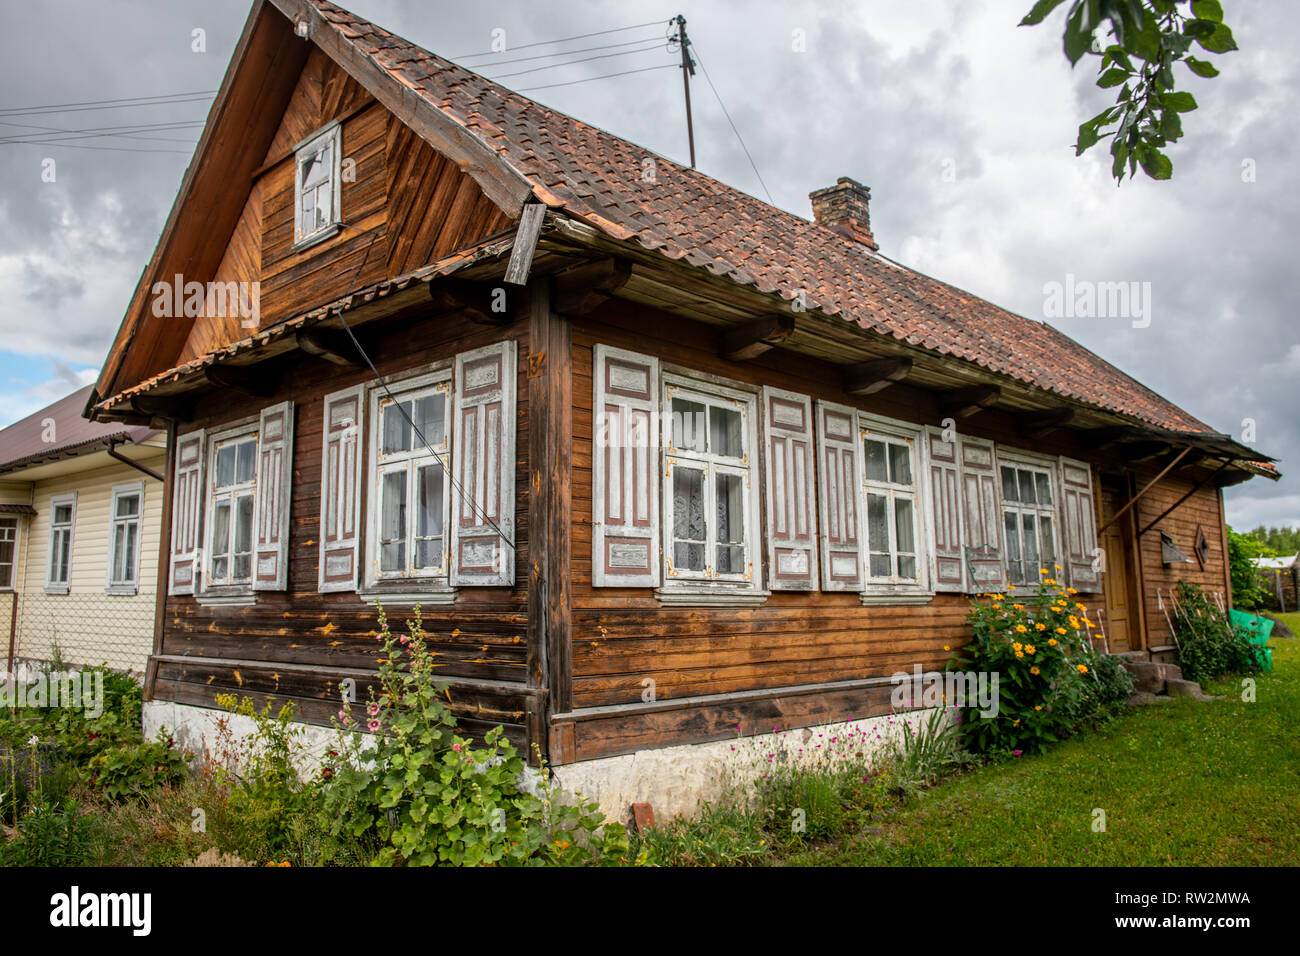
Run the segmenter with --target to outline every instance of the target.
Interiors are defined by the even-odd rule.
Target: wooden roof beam
[[[625,260],[610,257],[569,268],[557,274],[554,281],[553,311],[573,316],[584,315],[598,307],[629,281],[632,269],[631,263]]]
[[[978,413],[996,402],[1001,394],[1001,389],[994,385],[975,385],[950,390],[943,393],[940,399],[941,412],[946,416],[958,419],[966,418]]]
[[[456,313],[477,324],[491,326],[503,326],[511,324],[514,320],[510,291],[501,283],[479,282],[450,278],[430,282],[429,287],[430,296],[434,304],[435,315],[442,316]]]
[[[843,374],[843,390],[848,394],[863,396],[878,392],[906,378],[911,371],[913,364],[912,358],[904,356],[897,356],[871,360],[846,367]]]
[[[721,357],[730,361],[744,361],[752,359],[783,343],[793,333],[795,325],[793,314],[773,313],[754,320],[728,328],[722,335],[719,351]]]
[[[345,331],[317,328],[300,329],[296,334],[297,344],[304,352],[339,366],[348,367],[360,367],[362,363],[356,347]]]
[[[1019,416],[1016,422],[1017,430],[1021,437],[1030,439],[1040,437],[1071,422],[1074,418],[1076,413],[1073,407],[1065,406],[1026,413]]]
[[[1141,434],[1140,429],[1130,425],[1117,425],[1090,429],[1081,433],[1078,438],[1081,449],[1092,451],[1099,450],[1121,441],[1138,438]]]
[[[131,398],[132,407],[141,414],[173,421],[188,421],[194,419],[194,403],[192,399],[184,396],[166,396],[136,395]]]
[[[259,375],[254,369],[237,367],[226,365],[212,365],[206,367],[203,372],[204,378],[208,384],[218,388],[233,390],[252,397],[270,397],[274,392],[275,382],[265,373]]]
[[[1169,443],[1161,440],[1145,440],[1127,443],[1119,450],[1126,462],[1139,463],[1151,460],[1167,453],[1170,449]]]

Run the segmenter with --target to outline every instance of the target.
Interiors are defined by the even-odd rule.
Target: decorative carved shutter
[[[593,354],[593,423],[592,584],[597,587],[656,587],[660,582],[661,553],[659,521],[659,362],[655,358],[597,344]]]
[[[454,413],[452,526],[451,531],[451,584],[468,586],[511,586],[514,582],[516,399],[516,344],[512,339],[456,356]]]
[[[817,406],[818,475],[821,559],[821,589],[828,591],[862,591],[864,586],[863,538],[861,521],[862,455],[854,409],[819,400]]]
[[[203,461],[205,446],[205,431],[200,429],[176,438],[176,464],[174,478],[170,552],[169,595],[194,594],[203,498]]]
[[[979,439],[961,438],[960,443],[964,526],[966,534],[965,544],[970,548],[969,563],[973,577],[968,584],[971,591],[999,589],[1005,585],[1004,553],[1001,529],[1002,522],[998,468],[993,443]]]
[[[934,587],[937,592],[962,592],[965,588],[965,562],[963,550],[961,511],[962,496],[957,443],[943,440],[938,429],[928,429],[926,434],[929,483],[929,495],[933,518]]]
[[[807,396],[765,387],[762,394],[764,429],[769,572],[768,583],[772,590],[809,591],[818,588],[817,536],[813,450],[814,429],[811,402]]]
[[[1091,468],[1086,462],[1060,457],[1060,470],[1062,493],[1062,509],[1061,524],[1065,541],[1066,565],[1070,584],[1081,592],[1095,592],[1100,590],[1100,576],[1093,566],[1094,550],[1097,546],[1094,496],[1092,486]]]
[[[356,386],[325,396],[324,407],[321,477],[318,588],[319,592],[356,591],[358,578],[361,460],[360,450],[363,416],[364,386]]]
[[[260,414],[255,519],[255,556],[253,582],[253,590],[279,591],[287,588],[288,545],[290,533],[289,518],[292,490],[294,402],[287,401],[264,409]]]

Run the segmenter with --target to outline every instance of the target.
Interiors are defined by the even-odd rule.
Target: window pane
[[[1031,582],[1036,578],[1041,567],[1039,559],[1037,531],[1035,516],[1026,514],[1022,516],[1023,528],[1024,570],[1027,579]]]
[[[1050,478],[1047,474],[1039,473],[1035,473],[1037,492],[1037,500],[1040,505],[1050,505],[1052,502]]]
[[[722,574],[744,574],[744,508],[743,504],[744,482],[742,477],[731,474],[715,474],[715,489],[717,516],[717,550],[716,571]]]
[[[331,200],[331,187],[329,183],[324,183],[315,190],[315,229],[319,229],[329,223],[332,217]]]
[[[712,454],[739,459],[744,456],[743,427],[743,417],[738,410],[710,406],[709,411],[710,431],[709,450]]]
[[[237,459],[235,471],[235,479],[237,483],[244,483],[252,481],[255,475],[257,444],[256,440],[249,440],[238,444],[237,449]]]
[[[1040,552],[1044,565],[1054,564],[1056,560],[1053,532],[1053,520],[1050,516],[1039,515]]]
[[[677,450],[705,452],[705,438],[704,433],[706,412],[703,404],[675,397],[672,401],[672,444]]]
[[[913,502],[909,499],[900,497],[895,499],[895,519],[896,547],[897,552],[912,554],[916,552],[914,533],[914,515]]]
[[[138,515],[139,505],[139,500],[138,495],[123,495],[116,499],[115,517],[132,517]]]
[[[673,512],[674,566],[679,570],[704,571],[706,525],[704,502],[703,471],[696,469],[676,467],[673,476]]]
[[[125,543],[120,580],[125,581],[133,580],[135,576],[137,541],[139,528],[137,524],[131,523],[125,526]]]
[[[884,495],[869,494],[867,504],[869,561],[871,577],[888,577],[891,573],[891,559],[888,526],[888,500]]]
[[[124,579],[125,553],[125,533],[128,526],[121,524],[114,527],[113,544],[112,571],[111,578],[112,582],[120,582]]]
[[[443,497],[444,492],[443,469],[440,464],[420,468],[417,473],[416,526],[417,541],[415,547],[415,567],[422,569],[442,567]]]
[[[1024,583],[1024,575],[1019,536],[1019,527],[1016,512],[1006,512],[1004,516],[1005,528],[1006,548],[1010,580],[1014,583]]]
[[[214,477],[214,487],[220,488],[228,486],[234,483],[236,450],[232,444],[225,444],[217,448]]]
[[[66,524],[71,522],[72,513],[70,505],[61,505],[56,507],[53,522],[55,524]]]
[[[68,582],[70,562],[70,551],[71,531],[65,530],[60,532],[60,545],[59,580],[65,583]]]
[[[412,448],[412,437],[410,424],[408,420],[412,410],[411,401],[397,403],[390,402],[384,406],[382,413],[382,427],[381,454],[390,454],[408,451]]]
[[[871,552],[870,557],[870,576],[874,578],[885,578],[889,577],[891,572],[890,563],[890,555],[882,553]]]
[[[1014,469],[1005,466],[1001,468],[1002,482],[1002,492],[1004,501],[1011,502],[1018,502],[1019,498],[1016,480],[1016,473]]]
[[[899,577],[910,580],[916,580],[917,576],[916,569],[916,558],[912,555],[900,555],[898,559],[899,567]]]
[[[233,559],[232,581],[246,581],[251,580],[251,554],[243,553],[245,554],[236,554]]]
[[[407,474],[405,470],[387,472],[382,477],[380,532],[381,553],[380,557],[381,571],[406,571],[406,508]]]
[[[906,445],[892,444],[888,447],[890,463],[890,479],[894,484],[912,485],[912,478],[910,466],[910,447]]]
[[[433,447],[442,444],[445,432],[445,396],[440,393],[417,398],[412,405],[413,420],[419,435],[423,436],[425,443]],[[418,442],[418,438],[413,436],[412,440]]]
[[[214,556],[212,564],[212,576],[214,581],[222,582],[227,579],[228,569],[228,558],[223,555],[221,556]]]
[[[229,551],[230,505],[229,501],[222,501],[215,506],[212,545],[214,555],[225,554]]]
[[[240,495],[236,502],[235,544],[234,551],[241,553],[252,551],[253,515],[254,499],[251,494]]]
[[[1027,470],[1019,470],[1019,484],[1021,492],[1021,502],[1029,504],[1036,503],[1034,474]]]
[[[888,481],[887,458],[885,442],[868,440],[865,443],[865,470],[867,479],[875,481]]]

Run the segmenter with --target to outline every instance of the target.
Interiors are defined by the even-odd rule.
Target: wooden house
[[[164,432],[145,425],[87,421],[82,415],[92,388],[87,386],[0,430],[0,634],[6,642],[5,668],[12,672],[16,662],[61,662],[77,666],[106,665],[143,676],[153,647],[166,452]]]
[[[1036,580],[1054,564],[1087,599],[1111,651],[1159,656],[1172,644],[1159,602],[1180,577],[1227,592],[1221,488],[1273,467],[1058,332],[899,265],[879,252],[868,221],[868,189],[847,178],[812,194],[815,221],[805,220],[506,89],[324,1],[260,0],[254,6],[163,234],[141,280],[88,406],[95,418],[164,426],[173,434],[157,628],[147,694],[180,723],[225,692],[292,701],[305,722],[326,725],[348,677],[363,691],[376,669],[376,603],[400,621],[418,600],[457,713],[472,731],[502,724],[515,743],[539,750],[553,766],[599,768],[603,758],[887,713],[891,674],[917,664],[938,669],[961,641],[971,594]],[[1199,561],[1165,566],[1162,532]]]

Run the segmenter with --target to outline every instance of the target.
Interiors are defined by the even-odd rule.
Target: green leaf
[[[1030,12],[1023,18],[1019,25],[1035,25],[1039,23],[1065,0],[1037,0]]]
[[[1087,5],[1083,3],[1078,3],[1071,13],[1067,21],[1063,39],[1064,51],[1072,66],[1076,64],[1081,57],[1091,49],[1093,36],[1086,19]]]
[[[1200,19],[1221,23],[1223,19],[1223,10],[1219,0],[1192,0],[1191,7],[1194,16]]]
[[[1193,95],[1187,92],[1176,91],[1165,94],[1162,98],[1162,102],[1165,107],[1180,113],[1195,110],[1197,105]]]
[[[1215,53],[1223,53],[1239,49],[1230,30],[1225,24],[1214,24],[1214,30],[1207,36],[1198,36],[1195,41],[1207,51]],[[1193,24],[1208,21],[1192,21]]]
[[[1097,82],[1098,87],[1105,89],[1117,86],[1125,82],[1129,78],[1130,73],[1122,68],[1114,67],[1103,73]]]
[[[1160,151],[1152,147],[1141,147],[1138,152],[1138,159],[1143,169],[1150,178],[1157,180],[1169,180],[1172,176],[1172,162]]]
[[[1206,61],[1193,57],[1188,57],[1184,61],[1195,74],[1202,77],[1211,78],[1219,75],[1218,69],[1212,64]]]

